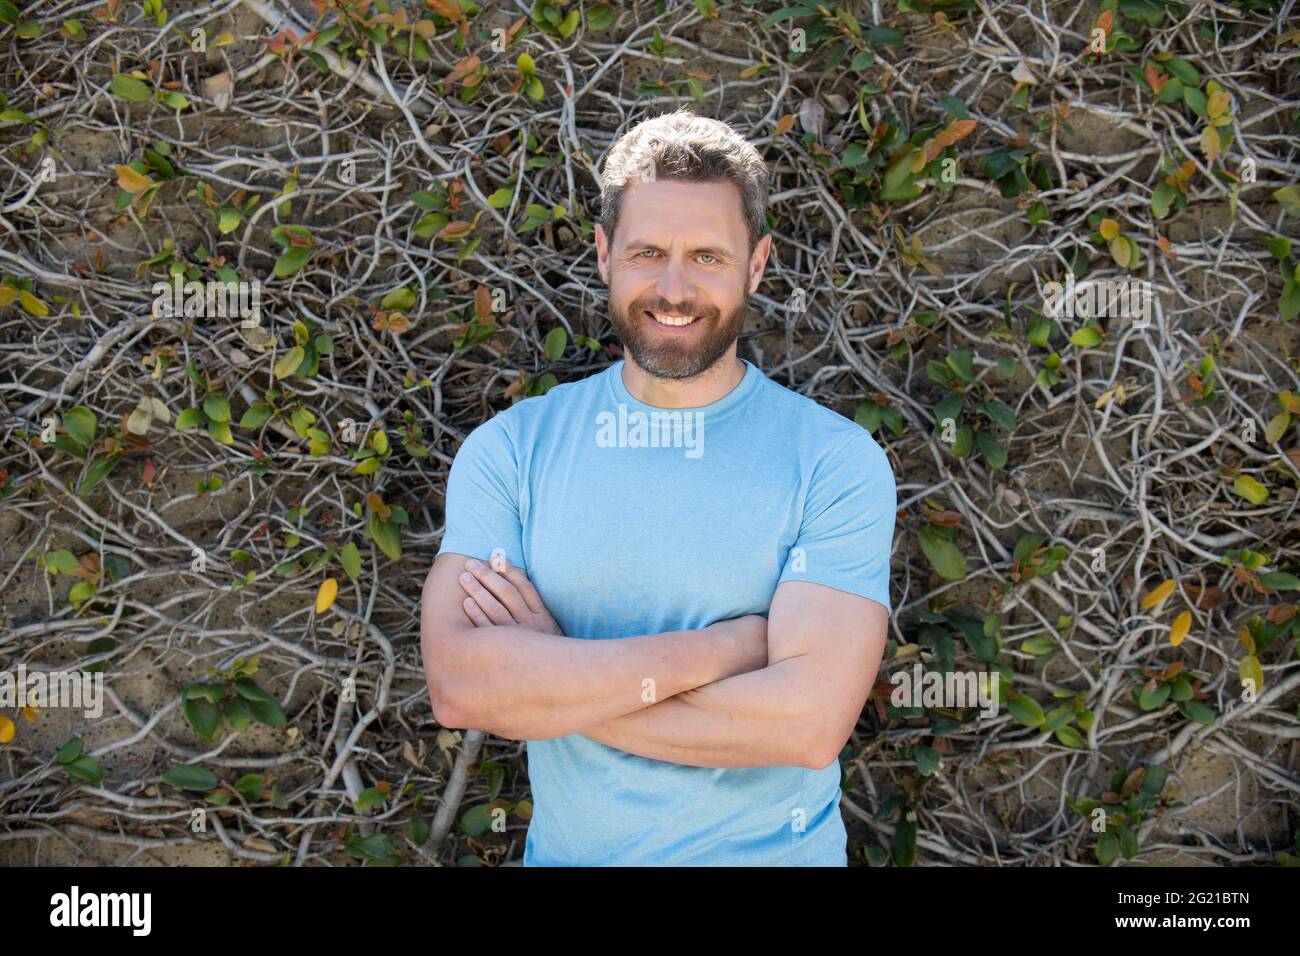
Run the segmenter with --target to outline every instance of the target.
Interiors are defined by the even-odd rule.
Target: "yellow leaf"
[[[1180,645],[1186,637],[1189,631],[1192,620],[1192,615],[1190,610],[1184,610],[1175,619],[1171,628],[1169,638],[1171,645],[1176,647]]]
[[[793,114],[785,114],[776,124],[773,130],[773,136],[778,137],[783,135],[791,130],[794,126],[795,118]]]
[[[12,720],[4,716],[0,716],[0,744],[7,744],[13,740],[15,733],[15,726]]]
[[[1217,159],[1220,149],[1220,138],[1215,127],[1211,126],[1207,126],[1203,132],[1200,139],[1200,144],[1207,161],[1212,163]]]
[[[316,598],[315,607],[316,614],[323,614],[335,601],[338,590],[338,580],[332,577],[324,580],[321,584]]]
[[[1291,416],[1289,412],[1281,412],[1271,419],[1266,429],[1265,441],[1269,444],[1274,444],[1280,441],[1289,427],[1291,422]]]
[[[18,300],[21,306],[31,315],[37,317],[43,317],[49,315],[49,309],[43,302],[30,293],[21,289],[18,293]]]
[[[1104,240],[1109,241],[1118,235],[1120,231],[1120,226],[1115,220],[1108,218],[1104,218],[1099,225],[1099,232]]]
[[[1269,496],[1268,488],[1249,475],[1239,474],[1234,481],[1233,489],[1236,494],[1256,506],[1263,505]]]
[[[1239,676],[1243,683],[1248,679],[1253,681],[1253,689],[1256,696],[1261,692],[1263,684],[1262,667],[1257,657],[1250,655],[1243,658],[1239,664]]]
[[[279,380],[294,374],[304,360],[305,352],[301,346],[295,346],[284,353],[276,362],[274,368],[275,378]]]
[[[1116,263],[1121,267],[1128,267],[1131,257],[1131,250],[1127,238],[1121,235],[1117,235],[1109,241],[1109,250]]]
[[[1241,642],[1246,648],[1248,653],[1253,655],[1256,651],[1256,647],[1254,639],[1247,627],[1243,626],[1238,629],[1238,637]]]
[[[0,284],[0,307],[8,306],[17,298],[18,290],[15,286]]]
[[[128,165],[116,165],[115,169],[119,186],[124,190],[133,194],[137,194],[154,185],[153,181],[148,177],[138,172]]]
[[[1140,609],[1148,610],[1164,602],[1174,591],[1176,583],[1174,579],[1168,579],[1159,585],[1140,600]]]
[[[1209,95],[1207,106],[1207,113],[1209,117],[1214,118],[1224,113],[1228,108],[1230,101],[1230,94],[1226,91],[1222,90],[1218,90]]]

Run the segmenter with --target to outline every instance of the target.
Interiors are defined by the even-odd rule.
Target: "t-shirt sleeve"
[[[445,500],[445,527],[438,553],[454,552],[488,561],[495,549],[500,548],[513,565],[525,568],[518,494],[518,463],[514,446],[504,422],[498,416],[478,426],[468,435],[455,456],[448,477]]]
[[[892,613],[889,592],[889,576],[896,511],[896,482],[886,454],[870,435],[864,432],[861,440],[843,444],[815,466],[799,534],[786,559],[779,581],[800,580],[826,585],[876,601]]]

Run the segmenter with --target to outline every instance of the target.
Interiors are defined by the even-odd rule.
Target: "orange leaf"
[[[1188,634],[1192,620],[1192,615],[1189,610],[1185,610],[1176,617],[1171,628],[1169,637],[1171,645],[1176,647],[1181,644]]]
[[[793,114],[786,114],[775,125],[773,132],[773,137],[781,136],[790,131],[794,127],[795,118]]]
[[[1102,29],[1108,36],[1111,31],[1113,22],[1113,11],[1108,9],[1101,12],[1095,22],[1095,27]]]
[[[438,234],[438,238],[445,240],[456,240],[462,238],[473,230],[473,223],[458,220],[448,223]]]
[[[137,194],[156,184],[149,177],[142,174],[127,165],[118,165],[114,167],[116,173],[119,186],[125,191],[133,194]]]
[[[1164,602],[1174,592],[1176,584],[1175,579],[1167,579],[1142,598],[1140,602],[1140,609],[1148,610]]]
[[[336,578],[331,577],[324,580],[319,588],[315,603],[315,614],[323,614],[334,602],[338,592],[338,582]]]

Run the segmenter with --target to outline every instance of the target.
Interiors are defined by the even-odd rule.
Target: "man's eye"
[[[705,258],[716,261],[716,257],[711,254],[701,254],[701,261]],[[711,261],[704,264],[713,264]]]
[[[638,255],[640,256],[653,255],[657,254],[656,250],[646,249],[648,250],[642,250]]]

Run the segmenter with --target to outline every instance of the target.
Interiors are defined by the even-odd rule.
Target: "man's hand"
[[[493,568],[471,557],[467,562],[459,580],[462,588],[469,596],[461,603],[467,616],[476,627],[513,624],[543,633],[562,636],[563,632],[545,606],[539,594],[523,570],[513,566],[504,555],[497,555],[492,560]]]
[[[461,603],[466,615],[476,627],[513,624],[545,633],[561,635],[561,630],[545,606],[538,592],[522,569],[513,566],[503,555],[491,559],[497,570],[473,559],[466,561],[466,572],[460,576],[461,587],[469,596]],[[761,669],[769,664],[766,617],[759,615],[746,615],[738,618],[719,621],[705,628],[727,647],[727,660],[733,661],[726,677]]]

